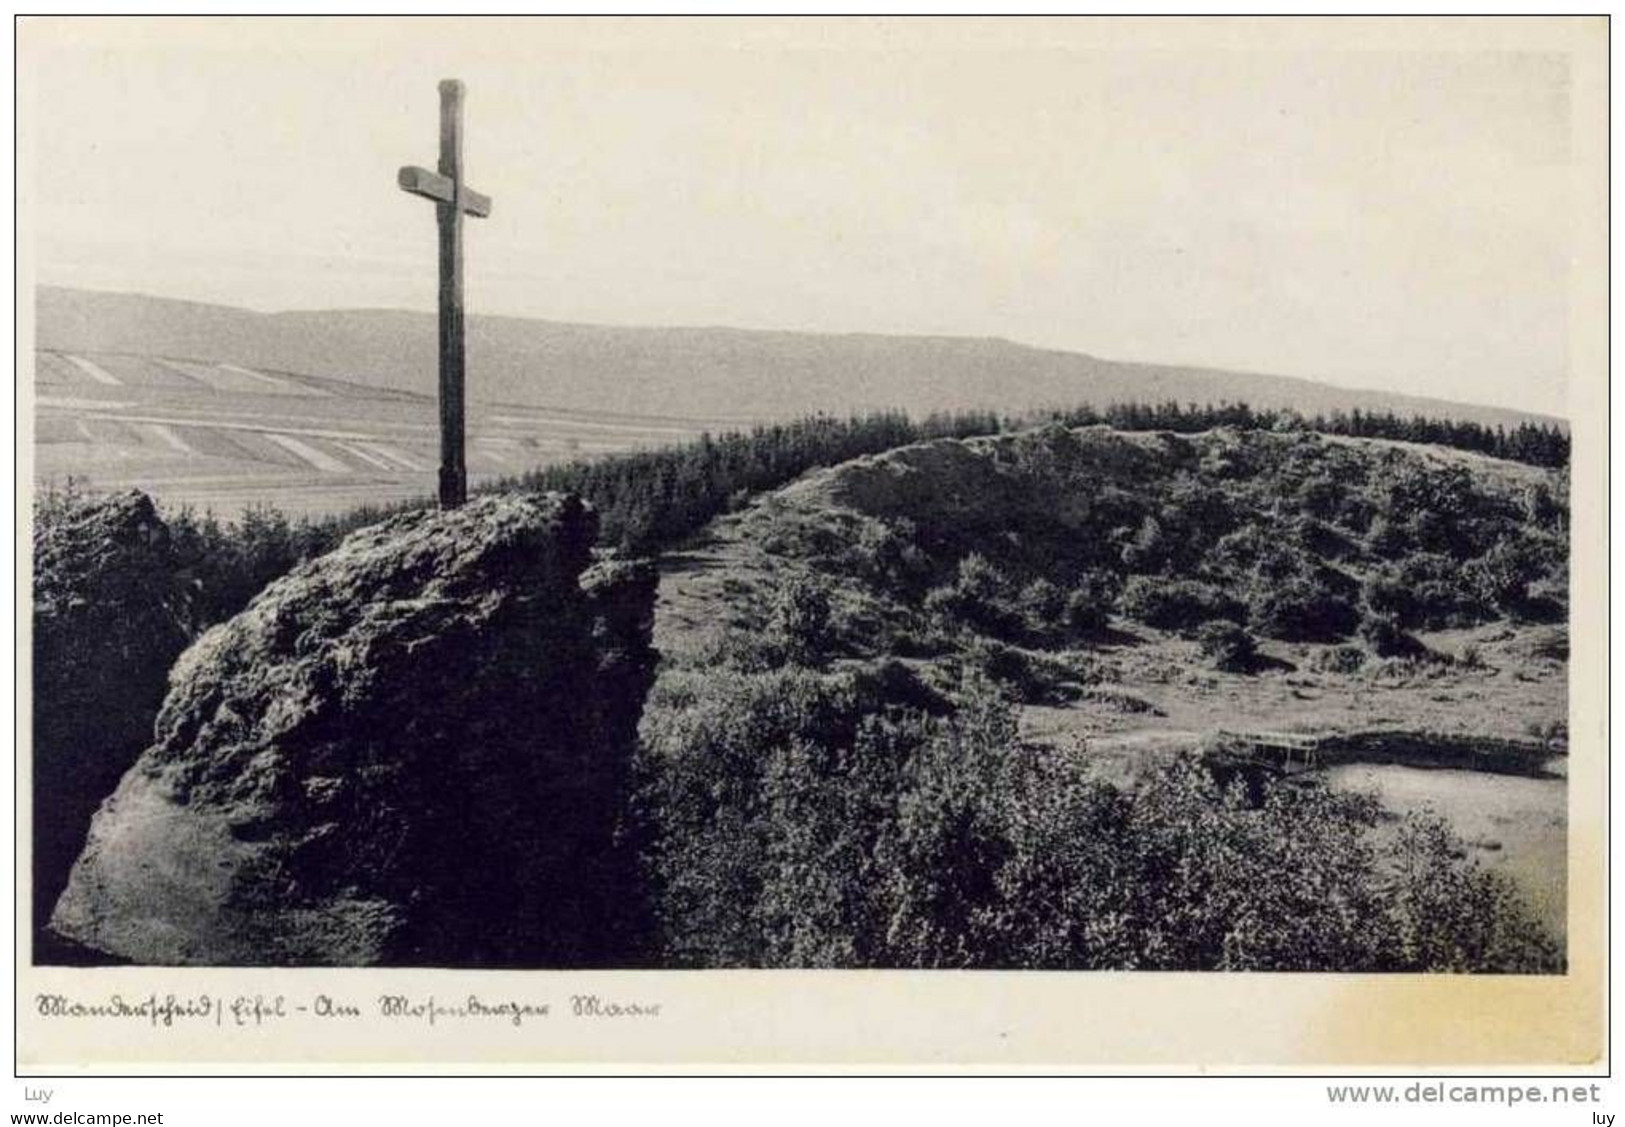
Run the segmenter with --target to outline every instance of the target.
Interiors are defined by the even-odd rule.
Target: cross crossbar
[[[457,195],[457,187],[450,178],[419,166],[405,166],[398,171],[398,184],[401,189],[438,203],[451,204]],[[465,213],[482,219],[491,215],[491,199],[465,185],[461,186],[460,208]]]

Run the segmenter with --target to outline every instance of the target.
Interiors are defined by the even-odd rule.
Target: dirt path
[[[766,571],[760,551],[737,537],[738,518],[731,516],[719,519],[704,532],[677,549],[660,555],[657,564],[659,573],[653,637],[657,649],[668,656],[691,651],[719,625],[738,618],[737,599],[730,599],[730,593],[765,582]]]

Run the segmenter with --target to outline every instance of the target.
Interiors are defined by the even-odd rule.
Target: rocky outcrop
[[[152,744],[98,815],[51,924],[60,933],[99,952],[150,964],[512,966],[581,965],[615,960],[626,926],[614,861],[630,742],[654,659],[648,643],[653,581],[635,566],[592,563],[595,515],[573,496],[483,497],[456,511],[411,513],[355,533],[334,550],[270,585],[238,617],[209,631],[177,662]]]
[[[185,593],[179,581],[169,531],[146,495],[135,491],[102,498],[50,498],[36,512],[33,564],[32,889],[35,933],[44,925],[84,842],[92,814],[152,739],[154,720],[164,697],[167,673],[188,640],[183,626]],[[36,943],[36,959],[47,953]]]

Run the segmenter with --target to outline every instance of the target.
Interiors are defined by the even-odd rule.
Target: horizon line
[[[1439,395],[1368,385],[1352,385],[1313,377],[1243,367],[1227,368],[1204,363],[1147,359],[1119,359],[1077,349],[1037,345],[1007,336],[872,330],[828,330],[755,327],[716,322],[683,324],[561,320],[533,314],[466,312],[467,320],[487,319],[535,323],[571,328],[645,332],[709,332],[817,338],[866,338],[903,341],[941,341],[999,344],[1032,352],[1071,357],[1130,367],[1176,369],[1194,373],[1253,377],[1294,382],[1337,391],[1392,396],[1552,420],[1570,428],[1571,420],[1565,415],[1499,403],[1445,398]],[[32,288],[37,293],[44,289],[175,303],[271,317],[331,314],[392,314],[435,319],[435,309],[397,306],[332,306],[270,309],[128,289],[113,289],[35,281]]]

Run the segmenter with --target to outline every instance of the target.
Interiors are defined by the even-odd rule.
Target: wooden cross
[[[404,191],[435,201],[439,236],[439,396],[441,431],[440,504],[443,510],[459,507],[466,499],[466,470],[464,444],[463,214],[486,218],[491,212],[491,199],[470,189],[462,180],[462,107],[464,88],[459,80],[440,81],[440,150],[438,172],[415,166],[402,167],[397,182]]]

